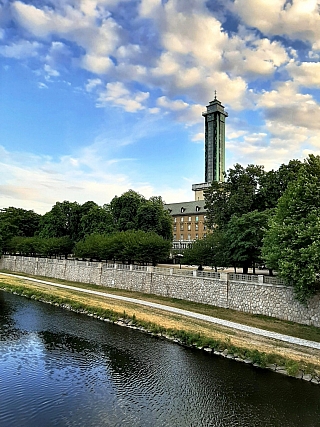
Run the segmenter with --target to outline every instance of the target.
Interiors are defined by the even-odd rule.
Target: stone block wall
[[[300,303],[294,298],[294,294],[291,287],[280,285],[259,284],[240,282],[229,282],[228,287],[228,307],[237,310],[254,314],[261,314],[285,320],[317,326],[320,326],[320,295],[314,296],[306,306]]]
[[[294,322],[320,327],[320,294],[314,296],[306,307],[295,300],[292,288],[281,285],[274,285],[263,283],[263,277],[259,275],[259,283],[231,279],[227,273],[221,273],[220,278],[214,277],[198,277],[194,274],[185,276],[174,274],[169,269],[155,272],[151,266],[140,270],[135,269],[131,266],[116,265],[108,265],[104,263],[14,256],[3,256],[0,261],[0,268],[22,273],[37,275],[78,282],[95,284],[103,286],[129,290],[185,300],[232,309],[254,314],[260,314]]]

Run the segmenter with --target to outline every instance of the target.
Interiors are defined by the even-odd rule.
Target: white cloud
[[[119,82],[113,82],[107,84],[105,90],[99,92],[98,103],[99,107],[109,104],[123,108],[126,111],[132,113],[145,109],[144,103],[149,97],[149,93],[140,91],[131,92],[125,87],[123,83]]]
[[[44,66],[44,70],[47,75],[47,76],[52,77],[58,77],[60,74],[57,70],[53,69],[50,65],[46,64]]]
[[[0,165],[2,173],[0,179],[0,208],[11,206],[21,207],[34,210],[42,214],[49,211],[56,202],[66,200],[83,203],[91,199],[100,205],[109,203],[115,195],[120,195],[131,188],[148,198],[155,195],[161,195],[168,202],[173,202],[178,197],[187,201],[190,197],[188,186],[183,185],[174,189],[159,186],[157,190],[148,182],[133,181],[132,176],[117,171],[119,164],[130,162],[130,159],[108,159],[101,157],[102,148],[100,144],[93,145],[77,151],[77,156],[69,155],[61,157],[56,161],[47,156],[35,155],[24,152],[9,152],[0,146]]]
[[[7,45],[0,46],[0,55],[5,57],[12,58],[21,59],[29,57],[34,57],[38,55],[38,52],[41,46],[38,42],[32,42],[25,40],[19,40],[18,42]]]
[[[268,35],[284,35],[294,39],[299,39],[304,41],[315,42],[319,40],[320,32],[320,24],[319,5],[317,0],[294,0],[286,2],[283,0],[235,0],[234,5],[234,9],[245,23],[249,26],[258,29]]]
[[[88,79],[87,84],[86,83],[85,88],[87,92],[91,92],[99,86],[102,85],[102,80],[98,78],[96,79]]]
[[[159,98],[158,97],[157,103],[160,107],[174,111],[177,111],[186,109],[189,105],[185,102],[181,100],[176,100],[172,101],[167,98],[168,97],[163,96]]]
[[[320,62],[303,62],[299,64],[291,62],[287,67],[287,70],[296,83],[308,87],[320,87]]]
[[[82,59],[81,62],[81,66],[85,69],[95,74],[104,74],[108,72],[113,67],[113,63],[111,59],[109,57],[105,57],[86,54]]]
[[[200,141],[203,142],[205,137],[204,133],[202,132],[196,134],[192,137],[192,141],[196,142]]]
[[[257,106],[264,109],[264,114],[266,118],[275,122],[280,122],[310,129],[316,129],[320,130],[320,107],[310,94],[302,94],[298,92],[297,87],[294,83],[289,81],[278,85],[277,88],[271,91],[265,91],[257,98]]]

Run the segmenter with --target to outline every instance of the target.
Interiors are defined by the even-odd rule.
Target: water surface
[[[320,427],[320,386],[293,379],[198,351],[185,348],[140,332],[104,322],[0,291],[0,427],[105,426],[156,427],[160,426],[279,427]]]

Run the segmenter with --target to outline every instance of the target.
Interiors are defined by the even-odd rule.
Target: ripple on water
[[[0,340],[0,427],[103,426],[157,427],[161,426],[266,427],[316,427],[320,416],[320,388],[232,362],[178,346],[169,342],[116,326],[34,302],[8,296],[4,302],[7,306],[8,319],[3,319],[5,338]]]

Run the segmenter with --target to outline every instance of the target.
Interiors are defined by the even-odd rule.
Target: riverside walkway
[[[59,284],[48,281],[7,273],[0,273],[0,275],[8,276],[22,279],[61,288],[72,290],[79,292],[95,295],[141,305],[177,314],[184,316],[201,320],[214,324],[241,331],[292,344],[310,348],[320,350],[320,342],[311,341],[262,329],[253,327],[222,319],[194,312],[160,304],[123,296],[87,289],[67,285]]]

